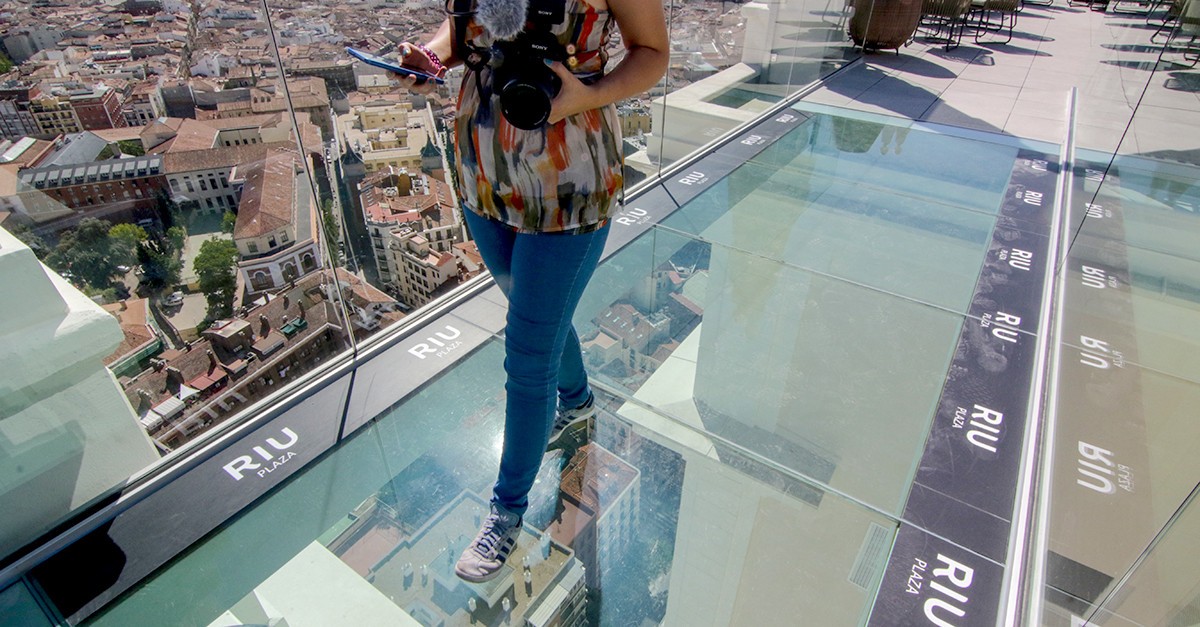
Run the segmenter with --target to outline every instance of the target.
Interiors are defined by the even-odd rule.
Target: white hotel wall
[[[0,369],[5,373],[0,382],[0,512],[0,556],[29,541],[68,514],[160,458],[117,383],[101,361],[123,340],[118,321],[36,259],[32,251],[8,232],[0,228],[0,291],[7,296],[0,306]]]

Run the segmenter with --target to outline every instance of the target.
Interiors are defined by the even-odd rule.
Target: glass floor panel
[[[651,247],[630,246],[610,260],[627,280],[638,268],[643,279],[596,309],[590,300],[577,314],[576,325],[585,342],[586,358],[598,379],[669,416],[759,454],[813,480],[844,492],[897,516],[923,446],[962,323],[963,316],[734,249],[692,239],[662,228],[647,235]],[[651,352],[637,342],[659,346]]]
[[[662,222],[663,226],[732,248],[859,283],[958,312],[966,312],[995,223],[995,216],[899,195],[851,181],[837,181],[809,171],[787,169],[771,170],[749,163]],[[706,225],[689,214],[693,204],[728,208]]]
[[[911,120],[861,114],[800,102],[794,108],[814,116],[805,126],[778,141],[750,161],[772,167],[792,167],[826,177],[868,185],[898,195],[919,198],[927,202],[964,207],[995,214],[1017,151],[1017,144],[940,133],[928,127],[914,128]]]
[[[852,624],[864,621],[896,527],[893,520],[746,458],[735,467],[721,463],[695,432],[681,442],[604,411],[587,439],[577,436],[546,456],[517,552],[510,559],[512,572],[482,586],[462,582],[453,575],[453,562],[478,528],[498,463],[503,407],[501,342],[495,340],[299,475],[92,620],[90,625],[159,625],[166,614],[177,624],[218,625],[265,624],[284,618],[290,625],[369,624],[506,624],[545,618],[566,607],[585,612],[591,625],[623,625],[662,621],[667,614],[689,623],[724,615],[730,624],[756,624],[782,610],[822,613],[825,624]],[[797,566],[822,563],[822,573]]]
[[[585,438],[547,453],[511,571],[488,585],[467,585],[453,576],[453,562],[479,526],[499,463],[504,403],[501,299],[494,288],[476,298],[474,312],[487,311],[491,321],[444,327],[434,361],[449,355],[453,365],[433,375],[398,346],[360,366],[345,404],[347,430],[367,425],[87,621],[95,625],[156,625],[165,614],[196,625],[287,624],[547,624],[584,615],[589,624],[757,624],[804,614],[814,624],[866,624],[895,538],[949,547],[924,556],[927,562],[954,548],[989,574],[1001,571],[1007,516],[954,500],[984,519],[996,549],[985,555],[947,535],[921,541],[905,508],[936,420],[946,407],[944,386],[964,354],[1001,373],[1008,354],[987,348],[977,304],[981,278],[1012,252],[996,239],[1026,237],[1028,225],[1003,213],[1026,154],[1015,147],[862,120],[813,115],[604,260],[576,312],[576,323],[604,410]],[[921,502],[938,512],[949,497],[925,485]],[[1020,428],[1015,427],[1007,455],[1019,454]],[[985,473],[984,492],[1008,489]],[[469,321],[463,307],[446,316]],[[987,583],[998,594],[998,574]],[[1014,328],[1012,342],[1029,332]]]

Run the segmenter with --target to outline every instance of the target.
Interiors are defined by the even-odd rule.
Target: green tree
[[[227,211],[223,214],[221,228],[222,232],[230,234],[234,232],[237,217],[236,214],[231,211]]]
[[[103,290],[109,286],[113,277],[119,274],[116,268],[122,262],[118,259],[120,252],[114,254],[112,237],[108,234],[113,225],[107,221],[94,218],[85,218],[79,222],[76,228],[64,232],[55,248],[47,257],[48,264],[58,272],[72,274],[97,290]]]
[[[232,241],[221,239],[210,239],[203,242],[194,261],[194,269],[198,278],[200,290],[204,293],[207,304],[207,318],[212,319],[228,318],[232,313],[232,306],[236,288],[236,271],[235,267],[238,255],[236,246]]]
[[[143,228],[135,224],[122,223],[109,228],[109,233],[114,259],[121,265],[131,265],[137,258],[138,246],[149,237]]]
[[[141,285],[154,291],[158,291],[167,286],[178,284],[181,278],[182,266],[177,251],[170,248],[161,239],[151,238],[140,243],[137,250],[137,259],[142,268]]]
[[[169,228],[177,224],[181,215],[179,206],[171,197],[168,189],[164,187],[159,189],[156,195],[156,212],[159,219],[164,228]]]
[[[14,64],[10,58],[2,52],[0,52],[0,73],[6,73],[10,71],[14,66]]]
[[[44,261],[47,257],[51,250],[44,240],[39,236],[27,225],[22,224],[14,227],[11,231],[12,234],[29,247],[34,253],[37,258]]]
[[[326,199],[322,202],[321,209],[321,221],[327,244],[332,248],[339,240],[339,226],[334,217],[333,210],[333,203],[332,199]]]
[[[177,226],[173,226],[168,228],[166,233],[168,241],[174,253],[181,253],[183,250],[186,237],[186,231],[183,227]]]
[[[133,156],[141,156],[145,154],[144,148],[140,140],[118,140],[117,145],[123,154]]]

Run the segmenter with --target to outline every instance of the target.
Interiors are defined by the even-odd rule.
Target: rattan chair
[[[1020,6],[1020,0],[972,0],[972,11],[975,42],[979,43],[982,35],[989,32],[1001,33],[1007,30],[1006,37],[1003,41],[991,42],[987,43],[1006,43],[1011,42]]]
[[[921,17],[922,0],[854,0],[854,14],[850,21],[849,29],[851,37],[856,45],[862,46],[866,50],[894,49],[898,52],[900,47],[910,42],[915,33]]]
[[[1200,60],[1200,16],[1200,0],[1183,0],[1183,5],[1179,11],[1178,18],[1167,39],[1162,51],[1164,53],[1169,50],[1176,50],[1182,53],[1183,61],[1194,68]],[[1160,53],[1160,61],[1164,55]]]
[[[936,43],[943,43],[947,51],[960,45],[968,20],[972,5],[970,0],[923,0],[920,26],[925,32],[926,40]]]
[[[1166,12],[1162,19],[1156,23],[1157,29],[1150,37],[1151,43],[1157,43],[1157,38],[1161,35],[1166,35],[1169,39],[1180,21],[1180,17],[1183,13],[1185,6],[1185,0],[1171,0]],[[1151,18],[1147,17],[1147,24],[1151,24]]]

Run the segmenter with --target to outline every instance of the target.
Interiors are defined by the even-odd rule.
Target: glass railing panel
[[[203,13],[189,4],[170,14],[127,15],[130,37],[83,49],[68,75],[45,73],[62,60],[51,44],[39,39],[18,69],[3,90],[15,119],[30,121],[28,129],[8,125],[3,164],[5,225],[37,253],[5,240],[5,291],[28,294],[28,302],[6,301],[27,310],[19,315],[6,307],[3,343],[21,365],[23,380],[3,391],[9,459],[15,460],[3,478],[22,505],[0,507],[6,514],[2,556],[169,455],[224,429],[246,409],[325,365],[371,331],[342,314],[344,295],[385,309],[390,298],[374,300],[363,280],[330,263],[334,244],[322,223],[321,207],[330,197],[322,137],[330,130],[329,104],[321,78],[306,82],[312,93],[287,93],[276,70],[267,19],[260,7],[223,8]],[[76,14],[64,7],[21,7],[12,15],[19,23],[34,19],[72,31]],[[246,48],[230,42],[243,36],[260,39]],[[79,416],[79,406],[97,408],[96,415]],[[257,62],[228,64],[231,48],[239,59]]]
[[[1120,156],[1100,182],[1085,180],[1081,186],[1087,209],[1075,212],[1070,271],[1072,282],[1089,288],[1073,307],[1116,328],[1127,327],[1132,350],[1124,352],[1122,361],[1194,382],[1200,382],[1200,363],[1196,359],[1200,337],[1187,322],[1200,316],[1200,283],[1196,280],[1200,267],[1200,218],[1191,208],[1200,206],[1200,189],[1195,185],[1196,166],[1137,156]],[[1099,165],[1082,162],[1077,173],[1096,172]],[[1124,307],[1112,305],[1107,297],[1117,294],[1125,296]],[[1065,337],[1065,341],[1078,346],[1078,341]]]
[[[1196,501],[1190,499],[1147,548],[1142,560],[1133,565],[1118,591],[1107,596],[1103,605],[1083,616],[1091,625],[1192,625],[1200,621],[1200,599],[1197,595],[1196,582],[1200,580],[1200,556],[1195,538],[1200,531],[1200,512],[1195,505]]]
[[[498,464],[503,417],[502,342],[494,340],[377,418],[366,428],[85,624],[130,626],[155,624],[166,611],[179,623],[219,625],[319,617],[358,624],[416,621],[422,624],[540,620],[582,614],[590,625],[689,622],[718,615],[722,623],[758,622],[781,611],[819,613],[831,625],[863,622],[895,528],[895,522],[748,457],[714,456],[710,446],[695,446],[702,434],[680,440],[657,433],[644,410],[609,396],[588,440],[575,435],[545,457],[517,549],[509,560],[511,570],[487,585],[466,584],[453,575],[453,563],[479,526]],[[836,564],[844,576],[813,579],[798,563]]]
[[[904,500],[927,435],[963,320],[959,315],[782,263],[751,252],[689,237],[666,228],[656,228],[600,266],[595,285],[576,314],[576,325],[585,346],[585,359],[597,379],[684,424],[751,451],[819,483],[826,484],[885,511],[896,512]],[[615,291],[609,272],[624,276],[624,292]]]
[[[1190,552],[1172,533],[1185,530],[1191,516],[1171,518],[1200,480],[1200,469],[1187,443],[1197,438],[1193,409],[1200,393],[1200,367],[1194,355],[1200,338],[1193,330],[1200,319],[1200,288],[1196,276],[1200,223],[1195,219],[1197,165],[1195,90],[1189,86],[1197,73],[1189,64],[1188,19],[1178,19],[1184,3],[1151,6],[1149,15],[1116,14],[1113,24],[1125,28],[1079,98],[1078,150],[1072,179],[1073,199],[1066,225],[1065,258],[1060,267],[1060,331],[1055,370],[1054,422],[1048,497],[1047,553],[1044,557],[1042,624],[1061,624],[1189,624],[1199,575],[1191,566]],[[1137,562],[1161,531],[1163,536],[1144,562]]]
[[[845,35],[851,7],[840,0],[831,3],[824,0],[774,0],[770,2],[741,4],[726,2],[675,2],[672,8],[672,64],[668,74],[668,94],[654,109],[653,131],[660,134],[661,150],[656,156],[658,167],[667,167],[735,127],[753,119],[800,88],[841,67],[857,56]]]
[[[1200,386],[1158,372],[1127,365],[1110,372],[1080,372],[1094,367],[1064,362],[1060,388],[1058,440],[1051,492],[1049,551],[1046,559],[1045,624],[1053,624],[1048,617],[1066,612],[1084,617],[1115,589],[1118,582],[1188,494],[1200,472],[1187,443],[1197,437],[1192,403],[1200,401]],[[1094,363],[1095,354],[1069,349],[1063,352],[1070,358]],[[1189,580],[1173,582],[1194,587],[1197,580],[1193,572]]]

